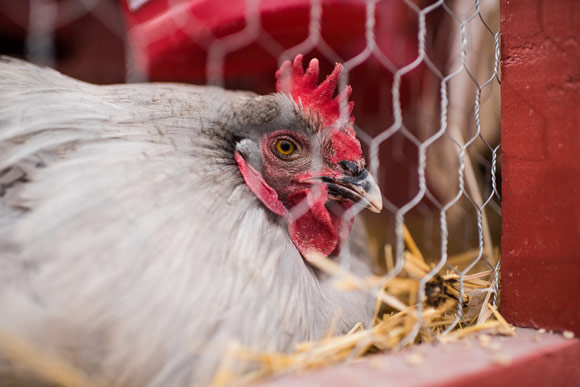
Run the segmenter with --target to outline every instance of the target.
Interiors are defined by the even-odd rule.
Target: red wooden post
[[[503,218],[501,312],[513,325],[572,331],[580,335],[580,2],[576,0],[501,0],[502,58],[502,123],[503,193],[502,214]]]

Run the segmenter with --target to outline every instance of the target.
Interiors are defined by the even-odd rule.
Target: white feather
[[[208,383],[231,340],[260,351],[287,351],[300,341],[319,338],[327,331],[337,310],[343,311],[336,331],[345,332],[358,321],[369,318],[369,299],[361,293],[335,291],[330,282],[320,279],[304,261],[291,242],[282,221],[269,214],[245,186],[235,165],[226,163],[209,145],[201,130],[217,123],[235,100],[248,95],[213,88],[166,84],[96,86],[76,81],[54,71],[3,58],[0,62],[0,155],[0,205],[0,329],[23,338],[42,349],[52,351],[109,386],[173,386]],[[358,270],[367,271],[357,260]]]

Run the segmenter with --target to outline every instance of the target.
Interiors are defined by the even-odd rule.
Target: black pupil
[[[284,152],[289,152],[291,149],[291,145],[290,143],[286,141],[282,141],[280,145],[281,150]]]

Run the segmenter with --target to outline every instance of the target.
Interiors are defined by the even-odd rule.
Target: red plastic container
[[[262,94],[274,91],[275,83],[274,73],[283,59],[291,59],[298,53],[304,54],[305,63],[315,56],[320,60],[321,74],[330,74],[335,62],[345,62],[353,89],[354,113],[357,122],[368,135],[374,136],[389,127],[393,121],[391,94],[393,72],[415,60],[418,56],[417,43],[418,16],[416,11],[400,0],[385,0],[376,4],[374,8],[362,0],[321,0],[318,8],[309,0],[195,0],[122,0],[128,26],[128,38],[138,64],[151,81],[174,81],[204,84],[209,81],[223,85],[228,88],[251,90]],[[401,184],[397,187],[384,187],[384,193],[395,202],[404,203],[414,196],[417,186],[415,174],[416,148],[408,140],[392,138],[381,145],[381,174],[390,171]],[[424,66],[419,66],[401,79],[401,104],[411,120],[415,119],[411,106],[419,99]],[[405,150],[405,158],[397,161],[392,159],[393,147]],[[357,62],[349,60],[373,47],[375,52]],[[366,34],[368,22],[374,22],[371,35]],[[393,64],[388,66],[376,56],[381,56]],[[413,131],[413,122],[408,122],[406,127]],[[379,176],[379,180],[386,181],[388,176]]]

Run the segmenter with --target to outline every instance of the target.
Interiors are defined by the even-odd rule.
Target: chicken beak
[[[375,180],[367,169],[362,169],[359,173],[353,176],[349,175],[344,175],[338,178],[332,177],[322,177],[322,181],[327,185],[329,194],[332,199],[339,201],[351,201],[356,203],[360,202],[369,210],[376,213],[380,213],[383,207],[381,192]]]

